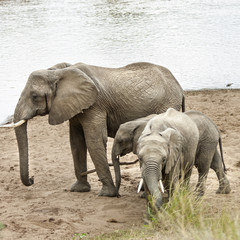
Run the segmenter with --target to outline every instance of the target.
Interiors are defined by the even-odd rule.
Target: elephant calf
[[[222,150],[221,138],[220,133],[216,125],[208,117],[201,113],[196,111],[190,111],[183,113],[190,117],[196,124],[198,128],[199,132],[199,140],[196,155],[195,161],[194,165],[197,167],[199,175],[198,183],[196,189],[200,195],[204,195],[205,185],[209,168],[211,168],[216,172],[219,182],[219,187],[216,193],[228,194],[231,190],[229,182],[225,174],[225,166],[223,158]],[[157,114],[153,114],[144,118],[140,118],[120,125],[115,137],[113,146],[112,151],[112,160],[114,164],[115,173],[116,179],[116,187],[118,192],[119,190],[121,180],[120,173],[119,160],[118,156],[123,156],[130,152],[137,153],[136,150],[137,142],[144,128],[149,120],[153,118]],[[217,149],[218,142],[221,152],[221,157]]]
[[[205,184],[210,167],[215,171],[219,181],[219,187],[216,193],[220,194],[228,194],[231,190],[230,185],[225,173],[226,169],[223,157],[222,146],[220,131],[212,120],[205,115],[199,112],[195,111],[189,111],[184,114],[189,116],[196,124],[198,128],[199,132],[199,141],[195,161],[195,165],[198,170],[198,181],[196,189],[198,191],[199,195],[203,195],[205,190]],[[219,146],[221,155],[221,157],[217,149],[218,142]]]
[[[199,138],[199,131],[194,121],[185,114],[170,108],[164,113],[156,116],[149,120],[144,129],[137,142],[137,154],[140,162],[141,170],[141,174],[144,181],[144,189],[147,196],[152,195],[155,201],[155,207],[159,209],[162,202],[162,194],[158,187],[158,181],[163,180],[165,187],[169,190],[171,185],[171,193],[174,189],[176,184],[181,176],[183,177],[185,183],[188,184],[194,164]]]

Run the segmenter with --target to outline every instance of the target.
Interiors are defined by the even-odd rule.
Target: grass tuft
[[[204,200],[198,198],[193,192],[189,191],[187,187],[179,185],[177,186],[170,199],[169,202],[163,204],[160,211],[155,210],[156,214],[154,222],[156,222],[157,218],[157,226],[161,227],[162,226],[172,224],[176,225],[177,224],[180,229],[186,229],[189,225],[200,226],[204,212],[202,201]]]
[[[77,240],[84,239],[85,237],[85,240],[87,236],[86,233],[75,233],[73,237],[72,238],[73,240]]]
[[[0,230],[1,230],[5,228],[5,225],[0,222]]]
[[[240,240],[240,224],[238,215],[233,216],[232,214],[223,212],[217,215],[211,216],[209,214],[210,210],[210,206],[207,205],[203,197],[199,199],[194,192],[190,191],[184,186],[181,185],[176,188],[169,202],[162,205],[161,211],[154,211],[156,214],[151,216],[151,223],[153,228],[159,233],[165,234],[170,232],[178,238],[191,239],[195,240],[206,239],[214,240],[216,239],[223,240],[227,239],[236,240]]]

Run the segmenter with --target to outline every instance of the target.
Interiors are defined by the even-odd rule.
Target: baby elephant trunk
[[[146,169],[144,172],[143,179],[144,179],[145,187],[146,195],[148,199],[147,199],[149,202],[149,196],[153,198],[153,206],[158,210],[160,209],[162,202],[162,194],[159,189],[158,184],[159,177],[159,173],[158,169],[150,170]]]
[[[112,152],[112,160],[114,168],[115,173],[115,177],[116,191],[117,196],[119,196],[119,190],[121,182],[121,175],[120,168],[119,155],[117,154],[116,153],[113,147]]]

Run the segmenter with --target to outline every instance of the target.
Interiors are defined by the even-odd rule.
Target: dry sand
[[[70,148],[67,123],[56,126],[50,126],[47,122],[47,117],[38,117],[28,122],[30,163],[30,175],[35,177],[35,184],[26,188],[20,181],[19,172],[18,151],[14,131],[10,129],[0,129],[0,218],[0,222],[6,226],[0,232],[0,239],[72,239],[75,233],[85,233],[89,236],[93,236],[108,232],[140,225],[144,222],[146,210],[146,203],[135,191],[140,178],[139,164],[128,166],[121,166],[123,178],[120,190],[122,197],[118,198],[98,197],[101,186],[96,173],[90,174],[89,179],[92,189],[90,193],[73,193],[69,191],[71,184],[75,182],[73,163]],[[202,112],[212,118],[221,130],[222,136],[225,161],[228,171],[228,177],[233,191],[227,195],[220,195],[214,194],[218,187],[218,182],[215,174],[211,169],[207,183],[207,190],[205,196],[208,203],[213,206],[213,213],[223,208],[234,210],[238,215],[240,211],[240,113],[240,90],[229,89],[231,90],[215,90],[186,92],[186,110],[194,109]],[[136,156],[130,154],[121,159],[121,161],[130,161],[135,160]],[[191,181],[192,186],[196,185],[197,176],[195,168]],[[110,162],[112,139],[108,141],[108,158]],[[89,169],[94,168],[91,159],[88,157]]]

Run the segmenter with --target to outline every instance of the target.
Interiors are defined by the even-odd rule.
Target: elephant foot
[[[99,196],[103,196],[112,197],[118,196],[120,195],[116,194],[116,190],[114,186],[111,186],[103,185],[102,189],[99,194]]]
[[[217,191],[215,192],[218,194],[229,194],[231,191],[230,185],[228,180],[226,179],[222,181],[221,181],[220,185]]]
[[[89,183],[87,182],[80,182],[78,179],[71,187],[70,191],[73,192],[89,192],[91,189],[91,187]]]

